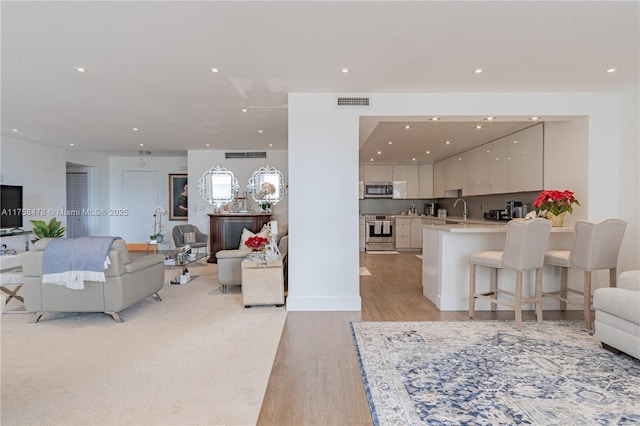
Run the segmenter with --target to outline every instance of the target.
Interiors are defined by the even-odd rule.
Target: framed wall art
[[[169,174],[169,220],[188,220],[188,178],[187,174]]]

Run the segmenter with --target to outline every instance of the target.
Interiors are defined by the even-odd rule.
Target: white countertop
[[[424,225],[424,229],[430,229],[436,231],[455,233],[502,233],[506,232],[507,224],[506,222],[498,223],[476,223],[468,222],[466,223],[442,224]],[[552,227],[551,232],[554,233],[570,233],[574,232],[574,227]]]

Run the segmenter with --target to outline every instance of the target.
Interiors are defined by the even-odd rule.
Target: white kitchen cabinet
[[[492,194],[508,193],[507,182],[507,138],[505,137],[493,141],[493,149],[492,151],[494,160],[492,168],[491,191]]]
[[[419,165],[393,165],[393,183],[394,187],[393,194],[393,198],[398,199],[414,199],[419,198],[418,184],[419,184]]]
[[[462,185],[462,196],[476,195],[480,194],[481,180],[481,153],[482,147],[477,147],[464,153],[462,176],[463,180]]]
[[[493,192],[492,184],[493,174],[493,167],[495,160],[495,156],[493,150],[493,141],[485,144],[480,147],[481,162],[480,165],[480,184],[479,191],[476,195],[492,194]]]
[[[434,198],[440,198],[445,197],[445,164],[445,160],[434,162],[433,173],[433,194]]]
[[[542,123],[523,130],[507,137],[507,192],[535,191],[543,189],[543,125]]]
[[[423,239],[422,229],[423,227],[422,218],[411,218],[410,221],[411,224],[410,229],[410,249],[418,249],[422,248],[422,237]]]
[[[419,193],[418,198],[423,199],[429,199],[434,198],[434,166],[432,162],[428,164],[423,164],[419,165],[418,170],[418,191]]]
[[[523,130],[524,146],[524,157],[522,165],[522,191],[537,191],[543,189],[543,179],[544,161],[543,157],[544,141],[544,124],[542,123]]]
[[[407,199],[407,165],[393,165],[393,199]]]
[[[393,165],[365,164],[364,167],[364,182],[393,182]]]
[[[366,224],[365,217],[363,216],[359,216],[359,250],[361,251],[365,251],[366,233]]]
[[[445,190],[456,190],[462,188],[462,180],[463,158],[462,154],[450,157],[445,160]]]
[[[507,192],[517,192],[522,191],[523,157],[524,155],[524,145],[523,132],[519,131],[505,137],[507,141]]]
[[[411,218],[406,218],[396,217],[395,223],[396,239],[396,249],[411,249]]]

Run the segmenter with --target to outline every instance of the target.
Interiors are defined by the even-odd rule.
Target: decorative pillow
[[[195,231],[193,232],[184,232],[183,236],[185,244],[194,243],[196,242],[196,235]]]
[[[245,228],[243,230],[239,247],[240,250],[245,250],[249,251],[252,250],[248,248],[245,243],[250,238],[257,235],[261,237],[268,238],[269,234],[268,232],[268,228],[263,227],[261,231],[260,232],[256,234],[249,230]]]

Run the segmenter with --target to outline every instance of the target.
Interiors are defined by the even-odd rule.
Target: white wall
[[[616,94],[534,93],[479,93],[471,94],[451,93],[429,94],[372,94],[370,108],[339,108],[335,106],[337,93],[310,94],[292,93],[289,97],[290,224],[292,231],[290,240],[289,287],[288,310],[356,310],[360,309],[358,280],[357,189],[358,157],[358,121],[360,115],[483,116],[584,116],[588,121],[588,141],[583,146],[575,146],[575,155],[586,156],[588,168],[570,171],[579,175],[574,178],[587,181],[583,207],[588,219],[609,216],[628,217],[632,214],[621,209],[619,177],[629,171],[620,169],[621,130],[620,107],[631,119],[633,96],[623,106]],[[316,203],[315,191],[331,194],[331,207],[325,209],[309,208]],[[558,176],[566,174],[566,169],[546,169],[545,182],[563,182]],[[310,171],[324,168],[332,172],[322,179]],[[312,241],[308,232],[297,231],[322,225],[322,232],[314,232]],[[628,262],[629,253],[622,253],[623,262]],[[638,221],[636,209],[632,220]],[[634,110],[637,124],[637,105]]]
[[[584,220],[588,219],[587,207],[589,203],[588,194],[588,155],[588,121],[586,117],[581,117],[565,122],[546,122],[544,138],[544,189],[565,190],[573,191],[576,199],[580,202],[580,206],[574,206],[573,214],[565,216],[565,224],[572,227],[576,220]]]
[[[63,210],[66,205],[66,173],[65,168],[66,154],[64,150],[34,143],[22,141],[2,136],[0,143],[1,184],[23,185],[23,206],[26,211],[33,210],[43,211],[44,215],[28,215],[23,217],[23,229],[29,230],[33,228],[30,221],[35,219],[48,221],[53,217],[57,217],[66,226],[66,217],[58,215],[58,210]],[[2,238],[2,242],[10,248],[25,250],[24,236]]]
[[[225,167],[232,172],[237,179],[240,187],[240,193],[247,190],[248,181],[255,170],[268,165],[279,169],[289,179],[289,169],[287,161],[287,150],[267,150],[267,158],[261,159],[225,159],[225,152],[233,152],[233,150],[190,150],[188,154],[189,186],[189,223],[196,225],[204,233],[209,233],[209,218],[207,214],[213,212],[213,207],[203,199],[198,190],[198,183],[203,174],[212,167],[219,166]],[[273,208],[273,218],[281,223],[288,223],[289,194]],[[248,210],[259,211],[259,206],[253,201],[248,202]]]
[[[158,157],[151,156],[143,158],[144,165],[140,161],[141,157],[111,157],[109,163],[110,187],[110,206],[115,209],[125,209],[130,207],[124,204],[123,172],[128,171],[150,171],[157,172],[158,178],[157,186],[150,190],[157,190],[160,204],[168,209],[169,199],[169,173],[187,174],[187,157],[183,156],[177,157]],[[143,243],[146,241],[134,241],[126,235],[124,224],[128,217],[124,216],[114,216],[110,218],[112,235],[120,236],[129,243]],[[167,228],[166,238],[172,243],[171,247],[174,247],[171,235],[171,229],[178,224],[184,224],[186,221],[169,221],[167,216],[163,216],[162,222]],[[148,229],[149,236],[153,230],[153,212],[157,206],[153,205],[149,207],[149,220],[138,225]],[[135,188],[134,191],[144,191],[146,188]]]
[[[621,252],[622,254],[619,266],[620,271],[635,269],[640,269],[640,174],[639,170],[640,160],[640,110],[640,87],[638,86],[622,94],[620,101],[621,118],[620,116],[621,140],[619,155],[619,168],[618,173],[612,173],[618,178],[619,196],[619,209],[622,217],[627,220],[628,224]]]

